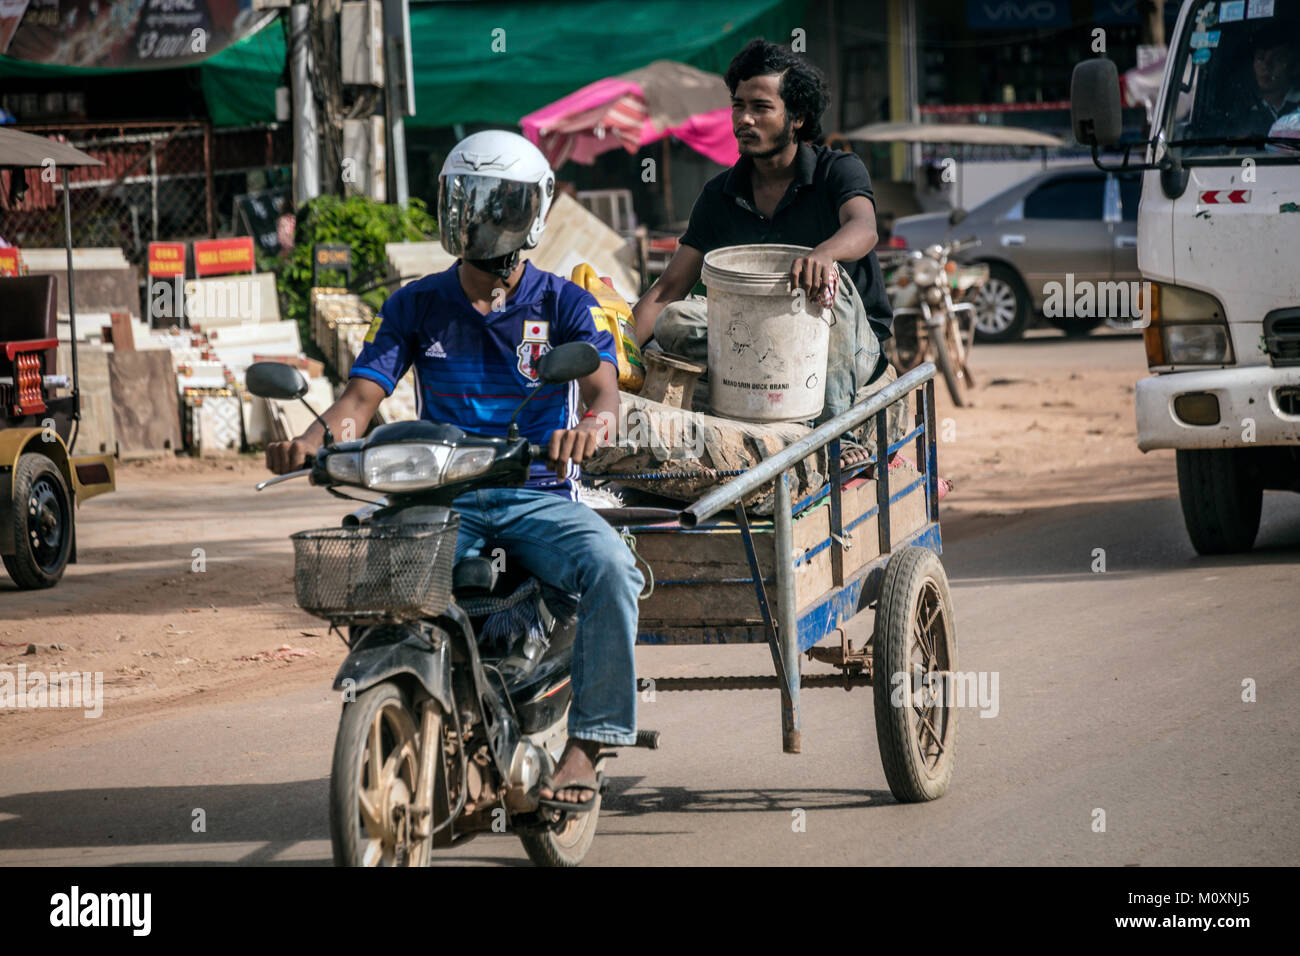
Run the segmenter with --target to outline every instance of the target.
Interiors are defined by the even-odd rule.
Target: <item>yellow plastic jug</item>
[[[633,393],[638,392],[644,383],[645,369],[640,349],[637,343],[631,308],[613,287],[599,277],[592,266],[582,262],[573,269],[570,280],[594,296],[599,304],[599,309],[593,309],[593,318],[598,329],[609,331],[614,340],[618,369],[618,382],[620,389]]]

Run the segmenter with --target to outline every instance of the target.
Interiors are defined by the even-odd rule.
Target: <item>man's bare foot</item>
[[[551,775],[555,785],[554,790],[544,785],[540,790],[541,799],[557,799],[562,802],[581,803],[594,797],[593,789],[587,785],[596,779],[595,763],[602,745],[598,742],[569,738],[556,771]],[[565,786],[574,781],[586,781],[583,785]]]

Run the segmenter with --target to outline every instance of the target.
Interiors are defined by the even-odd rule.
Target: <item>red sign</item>
[[[0,276],[18,276],[21,272],[21,259],[18,247],[0,247]]]
[[[185,275],[186,252],[184,243],[158,242],[150,242],[148,252],[148,275],[157,278],[168,278]]]
[[[243,272],[251,272],[255,270],[254,248],[252,236],[234,238],[199,241],[194,243],[196,273],[199,277]]]

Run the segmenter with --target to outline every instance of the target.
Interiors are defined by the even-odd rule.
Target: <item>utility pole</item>
[[[293,116],[294,167],[293,184],[295,209],[300,207],[321,194],[321,177],[316,106],[313,89],[310,79],[311,61],[309,28],[310,10],[306,1],[292,4],[289,12],[290,34],[290,67]]]
[[[390,194],[401,208],[406,208],[409,201],[409,190],[404,132],[404,118],[415,114],[415,108],[410,40],[408,0],[383,0],[383,8],[385,43],[384,59],[386,74],[386,83],[384,93],[386,126],[388,130],[389,146]]]

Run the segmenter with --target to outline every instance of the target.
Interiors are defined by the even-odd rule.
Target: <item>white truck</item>
[[[1124,150],[1123,167],[1144,171],[1137,225],[1139,270],[1144,280],[1143,332],[1150,376],[1136,383],[1137,442],[1141,450],[1175,448],[1181,507],[1192,544],[1201,555],[1251,550],[1258,532],[1263,490],[1300,491],[1300,0],[1185,0],[1171,38],[1162,86],[1152,117],[1149,141],[1134,145],[1146,155],[1132,163],[1133,144]],[[1092,59],[1076,65],[1072,82],[1072,124],[1079,143],[1091,146],[1094,163],[1108,171],[1122,166],[1100,160],[1099,147],[1114,147],[1121,139],[1120,89],[1116,67],[1109,59]]]

